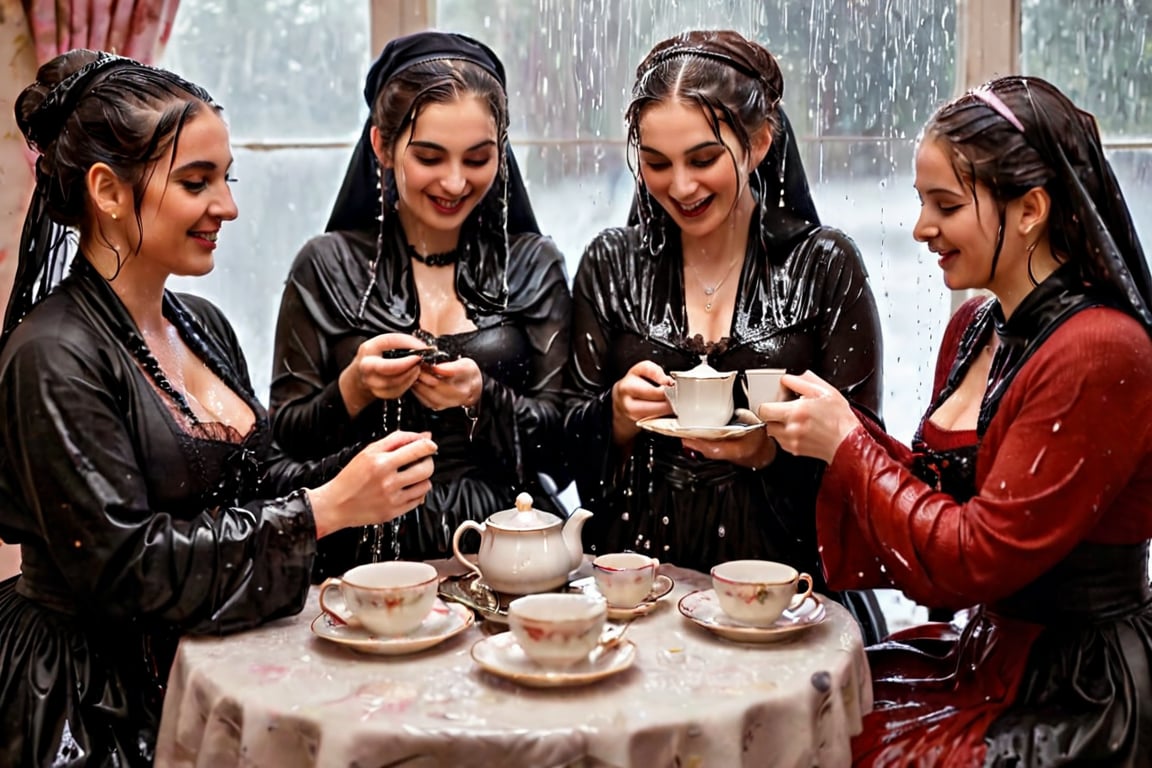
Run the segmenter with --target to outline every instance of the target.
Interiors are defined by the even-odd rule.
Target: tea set
[[[467,520],[454,531],[454,557],[469,569],[465,576],[442,579],[431,564],[406,561],[377,562],[354,567],[340,577],[327,579],[318,590],[321,613],[310,625],[315,636],[366,654],[395,655],[424,651],[462,633],[475,623],[477,614],[495,624],[506,624],[509,631],[487,636],[472,645],[471,659],[486,672],[529,686],[548,687],[590,683],[630,668],[637,655],[636,645],[622,636],[630,624],[653,611],[675,586],[655,558],[633,552],[605,553],[592,560],[592,577],[569,581],[570,573],[582,564],[581,530],[592,513],[581,509],[566,520],[533,507],[531,495],[519,494],[514,508],[495,513],[482,523]],[[677,608],[689,621],[724,638],[744,642],[770,642],[822,621],[827,613],[822,598],[812,592],[812,577],[784,564],[758,560],[725,561],[712,569],[712,589],[692,591],[680,600]],[[471,529],[482,539],[474,561],[460,552],[460,536]]]
[[[719,371],[703,360],[690,370],[669,372],[674,384],[664,388],[664,393],[675,415],[651,417],[638,421],[636,425],[645,430],[672,437],[722,440],[740,436],[750,431],[761,428],[761,423],[754,411],[761,403],[785,400],[789,397],[788,390],[780,383],[786,369],[774,368],[752,369],[744,370],[741,385],[751,408],[735,408],[734,387],[739,371]]]

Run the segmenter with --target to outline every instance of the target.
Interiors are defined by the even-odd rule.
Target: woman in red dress
[[[760,408],[769,432],[788,451],[828,461],[818,504],[818,536],[829,584],[835,589],[892,585],[927,605],[978,606],[960,635],[940,624],[911,629],[870,650],[876,704],[853,748],[858,765],[947,766],[1152,765],[1152,600],[1148,572],[1148,543],[1152,533],[1152,281],[1123,196],[1103,152],[1095,120],[1043,79],[1015,76],[994,81],[943,106],[927,124],[916,157],[916,188],[923,204],[914,235],[936,253],[949,288],[988,290],[993,296],[969,300],[950,321],[937,367],[933,401],[909,450],[851,409],[837,391],[810,373],[783,380],[800,398]]]

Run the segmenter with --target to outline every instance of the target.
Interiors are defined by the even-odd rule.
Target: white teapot
[[[516,497],[515,508],[494,513],[483,523],[467,520],[460,524],[453,535],[452,545],[455,558],[477,574],[490,587],[497,592],[521,595],[548,591],[566,584],[569,572],[580,565],[583,555],[581,534],[584,523],[593,513],[579,508],[565,521],[553,514],[534,509],[531,495],[522,492]],[[459,540],[466,530],[475,530],[482,536],[476,565],[460,553]]]

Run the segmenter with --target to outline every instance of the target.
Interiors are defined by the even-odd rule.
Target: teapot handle
[[[480,568],[465,557],[460,551],[459,546],[459,542],[462,535],[466,530],[476,530],[482,537],[485,530],[485,525],[472,520],[465,520],[455,530],[452,540],[452,548],[455,559],[482,578],[482,574]]]

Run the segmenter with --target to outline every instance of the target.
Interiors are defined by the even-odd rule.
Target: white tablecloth
[[[632,624],[626,636],[638,646],[635,664],[625,672],[586,687],[532,690],[477,669],[468,651],[485,633],[478,625],[436,647],[410,656],[365,656],[314,636],[308,627],[319,611],[314,588],[303,613],[243,634],[182,640],[169,683],[157,751],[157,766],[265,766],[272,768],[339,766],[423,768],[433,766],[612,766],[643,768],[678,765],[684,767],[849,766],[849,741],[872,704],[870,676],[859,630],[845,609],[827,600],[828,619],[783,642],[763,645],[737,644],[712,635],[679,615],[676,601],[691,590],[710,587],[707,575],[664,565],[660,571],[674,579],[677,586],[655,611]]]

